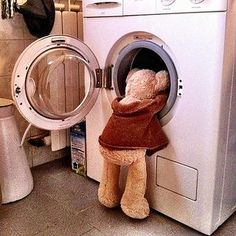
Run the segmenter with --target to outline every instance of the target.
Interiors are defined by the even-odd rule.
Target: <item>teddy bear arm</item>
[[[168,96],[165,94],[160,94],[155,98],[156,102],[156,106],[154,108],[154,112],[157,113],[159,112],[163,109],[166,104]]]

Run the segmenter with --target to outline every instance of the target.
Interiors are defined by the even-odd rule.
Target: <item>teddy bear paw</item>
[[[132,218],[139,219],[143,219],[149,216],[150,210],[148,202],[146,198],[143,198],[140,202],[140,203],[135,202],[134,204],[129,205],[121,201],[121,207],[123,212],[128,216]]]

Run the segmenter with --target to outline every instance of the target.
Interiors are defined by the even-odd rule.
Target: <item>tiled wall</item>
[[[36,39],[29,33],[25,24],[23,18],[20,14],[15,14],[14,19],[7,19],[3,20],[0,16],[0,97],[7,98],[11,99],[11,76],[14,65],[17,59],[20,54],[30,43]],[[52,152],[50,146],[39,147],[35,147],[25,142],[24,146],[27,154],[30,166],[34,166],[50,161],[54,159],[60,158],[68,154],[68,150],[64,149],[56,152]],[[21,116],[16,109],[15,114],[17,122],[21,136],[22,136],[28,124]],[[27,138],[34,136],[41,135],[45,134],[45,130],[41,130],[33,127],[28,134]]]

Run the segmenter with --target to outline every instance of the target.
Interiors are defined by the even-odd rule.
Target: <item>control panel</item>
[[[157,14],[176,13],[181,13],[202,12],[209,12],[222,11],[226,11],[227,9],[227,1],[229,0],[156,0],[156,12]]]
[[[117,16],[144,15],[159,14],[178,13],[204,12],[227,11],[227,2],[230,0],[83,0],[83,7],[84,17],[96,17]]]

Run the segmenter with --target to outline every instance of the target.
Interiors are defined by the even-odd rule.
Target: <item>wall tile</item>
[[[29,45],[35,41],[36,40],[30,39],[26,39],[25,38],[24,43],[25,48],[29,46]]]
[[[14,18],[10,19],[1,19],[0,17],[0,39],[23,39],[24,37],[24,28],[23,17],[19,14],[15,14]]]
[[[0,40],[0,76],[11,76],[15,63],[20,54],[24,49],[24,40]]]
[[[1,98],[5,98],[12,99],[11,92],[11,77],[9,76],[3,76],[1,77],[0,78],[0,96]]]

